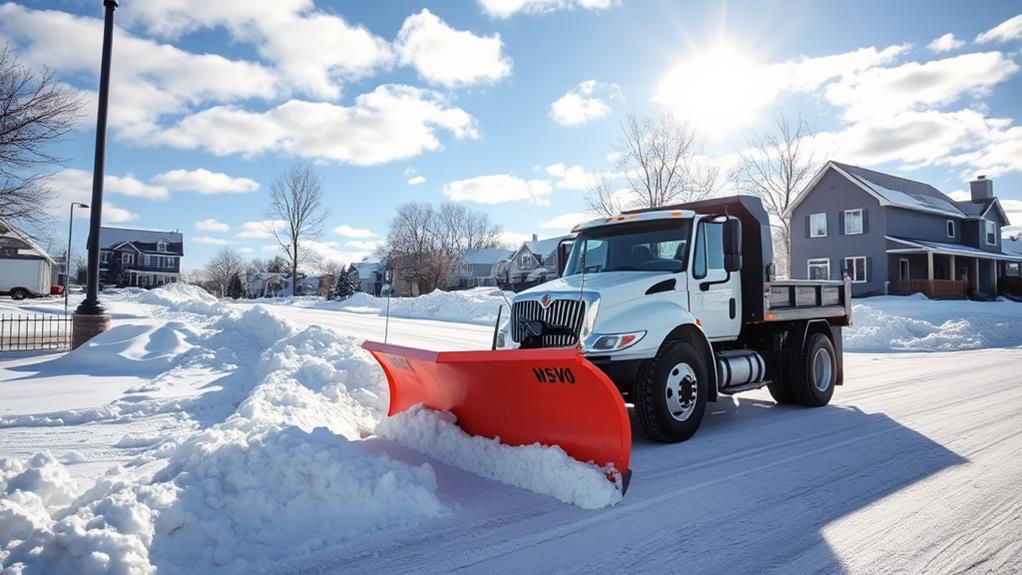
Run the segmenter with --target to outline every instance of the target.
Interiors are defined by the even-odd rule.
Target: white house
[[[507,289],[518,291],[546,281],[558,276],[558,246],[565,240],[569,240],[573,237],[568,235],[551,238],[540,239],[534,234],[532,240],[524,242],[513,254],[505,265],[498,266],[498,285]]]
[[[258,272],[246,274],[246,284],[245,289],[247,298],[275,297],[280,296],[285,294],[285,280],[281,274],[273,272]]]

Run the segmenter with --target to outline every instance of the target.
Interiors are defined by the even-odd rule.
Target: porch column
[[[959,275],[956,270],[955,259],[955,254],[949,255],[950,260],[950,264],[949,271],[950,269],[949,278],[951,280],[958,280],[960,276]]]
[[[992,292],[995,296],[998,292],[998,287],[997,283],[998,275],[998,270],[999,262],[996,260],[990,260],[991,264]]]
[[[928,267],[927,274],[928,279],[931,283],[934,279],[934,255],[932,251],[927,251],[927,263]]]
[[[980,269],[979,259],[977,256],[974,260],[974,273],[972,274],[974,281],[974,285],[973,287],[974,291],[978,293],[980,290],[980,275],[979,277]]]

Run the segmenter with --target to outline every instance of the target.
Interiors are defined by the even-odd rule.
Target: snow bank
[[[919,351],[944,351],[1004,347],[1016,347],[1022,345],[1022,304],[1006,300],[991,302],[929,300],[921,294],[913,296],[892,296],[868,298],[856,301],[853,306],[854,325],[844,332],[844,350],[860,352]]]
[[[582,463],[570,457],[561,448],[538,445],[509,446],[492,439],[468,435],[455,424],[456,419],[451,413],[440,413],[418,406],[383,420],[377,427],[377,434],[410,448],[427,454],[449,465],[507,484],[554,497],[560,501],[588,509],[595,509],[613,505],[622,499],[620,476],[615,484],[609,481],[604,470],[592,463]]]
[[[498,307],[508,305],[498,288],[474,288],[474,289],[448,292],[439,290],[417,297],[396,297],[390,299],[390,315],[394,317],[414,319],[424,319],[486,325],[492,325],[496,320]],[[308,302],[314,307],[377,315],[384,315],[386,311],[386,298],[380,298],[359,291],[341,302]],[[301,305],[305,303],[296,300],[295,305]],[[508,301],[512,298],[514,294],[509,294]],[[507,308],[502,314],[507,314]]]

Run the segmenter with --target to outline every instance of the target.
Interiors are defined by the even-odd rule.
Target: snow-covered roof
[[[5,246],[17,248],[22,255],[28,255],[40,257],[48,261],[52,266],[55,262],[45,250],[39,246],[26,234],[14,226],[0,219],[0,246]]]
[[[1002,238],[1002,250],[1004,253],[1016,256],[1022,256],[1022,239]]]
[[[514,251],[500,248],[493,248],[491,249],[482,249],[468,250],[463,254],[462,259],[466,264],[476,264],[493,265],[512,256]]]
[[[961,256],[1003,260],[1022,260],[1022,254],[1016,254],[987,251],[969,246],[957,244],[900,238],[892,236],[886,236],[887,239],[903,245],[903,247],[888,249],[888,253],[903,253],[909,251],[930,251],[937,253]]]
[[[934,212],[952,216],[962,217],[967,216],[952,199],[929,184],[907,179],[852,165],[832,161],[830,163],[839,168],[891,205],[907,209]]]
[[[553,238],[549,238],[533,241],[528,241],[524,242],[524,246],[532,253],[540,256],[545,259],[556,251],[558,245],[562,240],[571,238],[570,234],[563,236]]]
[[[183,244],[183,236],[180,232],[143,229],[124,228],[101,226],[100,231],[100,249],[110,249],[117,245],[125,242],[149,244],[155,244],[162,240],[170,244]],[[176,254],[180,250],[175,250]]]

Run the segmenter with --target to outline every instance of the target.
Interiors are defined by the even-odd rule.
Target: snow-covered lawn
[[[812,410],[776,407],[762,390],[712,404],[698,436],[683,445],[660,445],[635,437],[632,488],[623,500],[597,469],[572,461],[555,448],[511,448],[466,435],[442,416],[420,409],[386,420],[386,380],[359,343],[384,337],[381,301],[363,295],[341,303],[312,300],[222,303],[184,285],[152,291],[125,290],[103,296],[115,319],[112,329],[72,354],[0,356],[0,556],[0,571],[32,573],[358,572],[537,571],[703,571],[799,573],[980,570],[1000,573],[1022,564],[1022,419],[1022,303],[929,302],[918,298],[874,298],[858,301],[846,341],[846,354],[846,384],[827,408]],[[492,289],[391,300],[390,341],[440,349],[488,348],[500,294]],[[63,301],[42,300],[20,304],[38,312],[62,311]]]

